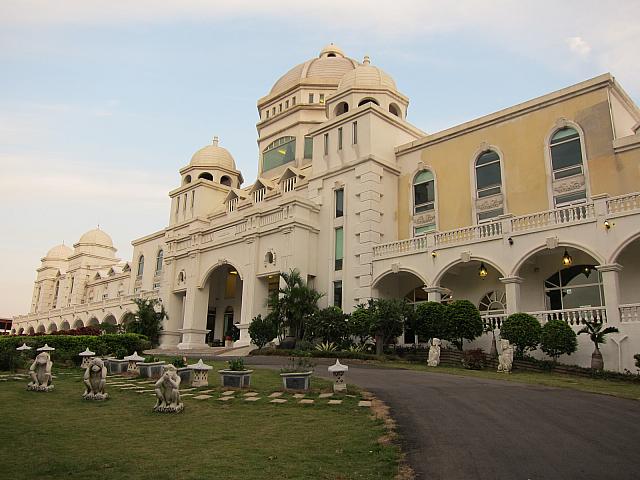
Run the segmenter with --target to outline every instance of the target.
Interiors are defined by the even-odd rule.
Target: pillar
[[[506,314],[509,315],[516,313],[520,311],[520,286],[523,281],[522,277],[515,276],[511,277],[504,277],[499,280],[505,285],[505,289],[507,305]]]
[[[441,302],[442,296],[444,292],[443,288],[439,286],[432,286],[430,287],[423,287],[423,290],[427,293],[427,297],[429,302]]]
[[[596,269],[601,273],[604,293],[604,301],[606,310],[607,322],[610,325],[616,326],[620,324],[620,313],[619,308],[620,302],[619,273],[622,269],[622,265],[615,263],[596,266]]]
[[[206,282],[204,288],[199,288],[195,285],[188,287],[184,303],[184,317],[183,328],[179,330],[182,334],[182,342],[176,346],[180,349],[208,348],[206,341],[206,334],[210,331],[205,328],[206,324],[209,296],[209,282]]]

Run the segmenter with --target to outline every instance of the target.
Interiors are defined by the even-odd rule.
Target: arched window
[[[554,181],[584,174],[584,169],[582,151],[579,133],[573,127],[565,127],[555,132],[551,138],[549,146],[552,166],[552,176]],[[586,199],[586,187],[577,190],[553,196],[555,205],[574,203]]]
[[[162,272],[163,266],[163,251],[161,248],[158,253],[156,259],[156,266],[155,271],[156,275]]]
[[[435,213],[435,185],[434,176],[432,172],[428,170],[423,170],[416,175],[413,182],[413,187],[414,215],[421,214],[427,214],[431,212]],[[415,227],[415,234],[421,234],[435,229],[435,214],[427,215],[429,218],[419,226]]]
[[[349,106],[347,102],[341,102],[336,106],[335,111],[335,116],[338,116],[348,112],[349,110]]]
[[[571,309],[573,308],[603,306],[603,293],[601,275],[594,265],[584,265],[575,265],[561,270],[552,275],[544,282],[544,286],[546,302],[546,309],[551,310]]]
[[[137,277],[142,277],[142,276],[144,272],[144,257],[142,254],[139,258],[138,263],[137,273]]]
[[[379,106],[379,102],[376,100],[372,98],[363,98],[358,104],[359,107],[365,105],[369,103],[372,103],[378,106]]]
[[[476,198],[482,198],[495,195],[502,193],[502,186],[500,157],[494,150],[487,150],[481,154],[476,160],[475,165],[476,189]],[[504,209],[501,204],[498,208],[494,208],[490,210],[477,213],[477,220],[482,221],[504,214]]]
[[[191,175],[186,175],[183,180],[183,184],[187,184],[191,183]]]
[[[266,147],[263,152],[263,171],[266,171],[295,160],[296,139],[292,136],[285,136],[277,139]]]
[[[220,178],[220,183],[223,185],[230,187],[232,186],[232,182],[230,177],[225,175]]]
[[[211,181],[213,181],[213,176],[211,173],[207,172],[203,172],[197,177],[200,179],[205,179]]]
[[[401,112],[400,108],[396,105],[392,103],[392,104],[389,105],[389,112],[394,115],[400,117],[401,117]]]
[[[495,291],[491,291],[483,296],[478,305],[478,310],[483,314],[501,314],[506,312],[506,296],[505,292]]]

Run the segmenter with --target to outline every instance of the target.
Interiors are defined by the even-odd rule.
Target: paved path
[[[570,390],[432,373],[350,366],[348,381],[369,390],[389,405],[410,463],[419,479],[473,480],[478,479],[540,480],[589,479],[640,479],[640,402]],[[285,358],[245,357],[246,362],[271,367],[283,365]],[[321,374],[326,373],[326,366],[320,366],[315,370]]]

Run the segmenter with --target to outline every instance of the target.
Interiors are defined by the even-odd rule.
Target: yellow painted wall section
[[[549,182],[545,141],[559,119],[563,118],[578,123],[584,131],[589,174],[592,194],[605,193],[615,195],[638,190],[640,175],[638,153],[635,159],[616,158],[613,151],[611,122],[606,88],[602,88],[475,131],[464,133],[451,139],[425,146],[421,151],[401,156],[399,160],[403,173],[399,179],[399,191],[398,234],[400,239],[410,237],[412,175],[417,168],[418,160],[433,169],[436,179],[438,218],[438,230],[443,231],[473,225],[474,175],[472,165],[483,142],[496,147],[502,154],[504,178],[503,184],[506,195],[506,212],[516,216],[551,209],[548,192]]]

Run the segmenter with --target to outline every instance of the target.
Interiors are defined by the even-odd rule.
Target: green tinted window
[[[266,171],[295,160],[295,150],[296,142],[295,137],[281,137],[268,146],[263,152],[263,171]]]
[[[304,159],[312,159],[313,149],[313,138],[311,137],[305,137],[304,142]]]

